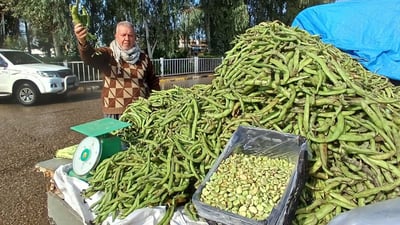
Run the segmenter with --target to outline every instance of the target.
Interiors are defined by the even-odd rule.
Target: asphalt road
[[[77,91],[70,94],[69,98],[63,100],[47,99],[40,105],[30,107],[26,107],[16,104],[10,99],[0,99],[0,211],[0,225],[48,225],[46,188],[47,180],[42,173],[35,170],[35,166],[38,162],[50,159],[54,156],[56,150],[79,143],[84,136],[70,129],[70,127],[79,124],[102,118],[102,114],[100,110],[100,91],[89,92]]]
[[[0,98],[0,221],[0,225],[49,225],[47,213],[47,198],[46,191],[48,180],[42,173],[35,170],[35,165],[39,162],[51,159],[57,150],[80,142],[85,136],[69,129],[73,126],[102,118],[100,107],[100,91],[97,89],[92,91],[76,91],[70,94],[68,98],[63,100],[47,99],[40,105],[28,107],[21,106],[10,99]],[[213,79],[209,77],[203,77],[187,80],[177,77],[169,80],[160,82],[162,89],[168,89],[174,86],[189,87],[197,83],[208,83]]]

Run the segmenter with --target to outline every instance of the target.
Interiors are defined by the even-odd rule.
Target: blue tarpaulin
[[[400,0],[346,0],[306,8],[297,15],[292,23],[292,27],[298,27],[314,35],[319,35],[323,42],[330,44],[347,53],[360,62],[367,70],[394,80],[400,80]]]

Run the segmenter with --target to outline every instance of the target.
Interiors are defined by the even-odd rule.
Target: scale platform
[[[85,123],[71,127],[71,129],[75,131],[83,134],[87,136],[95,137],[110,133],[116,130],[124,128],[129,126],[132,124],[125,122],[121,121],[110,118],[104,118],[102,119],[101,119]]]

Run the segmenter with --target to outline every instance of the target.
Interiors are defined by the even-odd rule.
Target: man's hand
[[[79,23],[74,26],[74,31],[76,38],[77,36],[78,41],[81,45],[85,45],[86,43],[86,36],[88,35],[88,31],[87,28],[86,28],[80,23]]]

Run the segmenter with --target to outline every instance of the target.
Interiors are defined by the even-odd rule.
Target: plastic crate
[[[212,167],[207,174],[205,178],[192,196],[193,203],[199,215],[205,219],[219,223],[230,225],[288,225],[292,222],[297,205],[299,196],[307,178],[307,141],[303,137],[261,128],[251,127],[239,126],[232,136],[227,145]],[[212,174],[216,172],[221,162],[231,155],[239,146],[242,150],[244,154],[266,155],[273,158],[280,157],[284,157],[296,164],[288,183],[287,187],[277,205],[272,210],[268,217],[263,220],[255,220],[227,211],[208,205],[200,200],[201,193],[206,184],[209,180]]]

